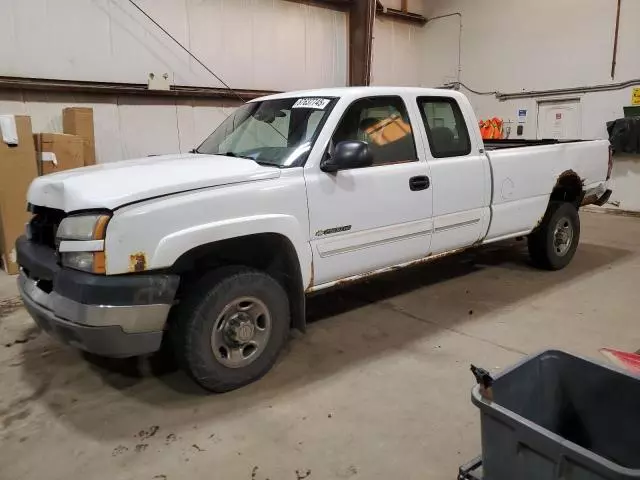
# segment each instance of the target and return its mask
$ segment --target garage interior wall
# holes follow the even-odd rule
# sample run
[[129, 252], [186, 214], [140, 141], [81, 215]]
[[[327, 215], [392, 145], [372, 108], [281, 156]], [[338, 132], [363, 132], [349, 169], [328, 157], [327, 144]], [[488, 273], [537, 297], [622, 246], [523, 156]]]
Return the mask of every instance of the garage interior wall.
[[[637, 27], [637, 20], [640, 16], [640, 2], [623, 0], [620, 21], [616, 75], [614, 81], [610, 77], [617, 1], [613, 0], [539, 0], [535, 2], [497, 0], [434, 0], [426, 2], [430, 5], [428, 18], [458, 12], [462, 13], [461, 82], [477, 91], [486, 92], [498, 91], [506, 93], [590, 86], [640, 78], [640, 56], [637, 52], [640, 41], [640, 31]], [[455, 16], [429, 22], [423, 30], [422, 42], [435, 47], [426, 49], [422, 64], [421, 84], [437, 86], [456, 81], [459, 18]], [[605, 122], [623, 116], [623, 107], [631, 103], [630, 87], [621, 91], [566, 95], [559, 98], [579, 98], [582, 116], [580, 135], [584, 138], [607, 138]], [[524, 138], [536, 138], [536, 117], [538, 97], [500, 102], [492, 95], [479, 96], [463, 89], [469, 95], [479, 117], [499, 116], [516, 122], [518, 109], [525, 109], [529, 112], [524, 132]], [[445, 42], [438, 41], [444, 36]]]
[[[347, 16], [344, 12], [281, 0], [135, 0], [138, 4], [234, 89], [283, 90], [345, 85], [347, 77]], [[223, 87], [216, 79], [193, 60], [126, 0], [28, 0], [4, 0], [0, 20], [0, 44], [12, 47], [0, 49], [0, 63], [4, 76], [145, 84], [150, 73], [159, 76], [167, 74], [172, 85], [206, 87]], [[121, 95], [99, 95], [0, 90], [0, 112], [7, 114], [27, 114], [32, 116], [34, 131], [62, 132], [61, 109], [68, 106], [94, 107], [97, 159], [101, 163], [139, 156], [190, 150], [218, 125], [239, 102], [182, 98], [178, 99]]]
[[[421, 84], [420, 70], [425, 54], [423, 50], [424, 44], [424, 26], [392, 19], [382, 16], [377, 16], [374, 23], [373, 36], [371, 85], [385, 85], [398, 86], [416, 86]], [[409, 0], [406, 5], [409, 12], [424, 15], [427, 3], [422, 0]], [[398, 0], [383, 0], [382, 3], [385, 7], [400, 10], [402, 1]]]
[[[611, 78], [611, 70], [617, 2], [612, 0], [539, 0], [535, 2], [500, 0], [424, 0], [421, 13], [429, 19], [458, 12], [462, 14], [431, 20], [423, 27], [376, 19], [372, 79], [374, 84], [410, 84], [431, 87], [443, 86], [459, 80], [476, 91], [512, 93], [616, 83], [640, 78], [640, 30], [636, 27], [640, 15], [640, 1], [622, 0], [615, 80]], [[588, 139], [607, 139], [606, 122], [623, 117], [623, 107], [630, 105], [632, 86], [622, 90], [543, 97], [533, 95], [529, 98], [501, 101], [493, 95], [477, 95], [464, 88], [460, 90], [467, 94], [479, 118], [499, 117], [511, 122], [511, 138], [538, 138], [538, 106], [544, 102], [569, 99], [577, 103], [576, 129], [578, 137]], [[624, 209], [640, 211], [640, 156], [617, 156], [614, 169], [612, 201]], [[527, 110], [522, 137], [515, 136], [519, 110]]]

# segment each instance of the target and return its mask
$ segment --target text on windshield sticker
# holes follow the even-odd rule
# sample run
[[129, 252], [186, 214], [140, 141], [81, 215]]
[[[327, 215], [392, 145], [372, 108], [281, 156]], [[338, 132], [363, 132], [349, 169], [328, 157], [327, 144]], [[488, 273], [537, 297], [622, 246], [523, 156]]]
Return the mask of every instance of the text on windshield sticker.
[[312, 98], [301, 98], [296, 101], [292, 108], [307, 108], [318, 109], [322, 110], [329, 104], [330, 100], [323, 98]]

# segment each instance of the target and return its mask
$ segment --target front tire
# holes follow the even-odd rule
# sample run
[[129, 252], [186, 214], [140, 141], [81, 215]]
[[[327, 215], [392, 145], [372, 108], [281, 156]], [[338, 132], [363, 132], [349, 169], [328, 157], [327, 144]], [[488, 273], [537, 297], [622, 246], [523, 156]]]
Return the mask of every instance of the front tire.
[[190, 292], [172, 312], [170, 335], [175, 355], [182, 368], [201, 386], [210, 391], [220, 393], [235, 389], [259, 379], [271, 369], [288, 337], [290, 318], [288, 297], [282, 286], [270, 276], [257, 270], [241, 267], [225, 267], [207, 275], [195, 283]]
[[573, 204], [565, 202], [551, 202], [541, 223], [528, 237], [528, 248], [531, 260], [536, 267], [549, 270], [558, 270], [563, 268], [571, 262], [579, 243], [580, 231], [580, 222], [577, 208]]

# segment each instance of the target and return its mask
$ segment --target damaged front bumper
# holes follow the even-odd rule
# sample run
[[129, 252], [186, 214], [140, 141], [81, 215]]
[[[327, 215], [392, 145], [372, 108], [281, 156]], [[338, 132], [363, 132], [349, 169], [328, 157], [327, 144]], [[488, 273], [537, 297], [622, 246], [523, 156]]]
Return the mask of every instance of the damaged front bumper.
[[150, 353], [159, 349], [168, 316], [179, 282], [179, 276], [165, 274], [145, 275], [102, 276], [59, 267], [54, 250], [42, 245], [37, 245], [23, 237], [18, 240], [16, 247], [21, 271], [18, 278], [18, 286], [26, 308], [37, 324], [45, 331], [62, 342], [95, 354], [112, 357], [127, 357]]

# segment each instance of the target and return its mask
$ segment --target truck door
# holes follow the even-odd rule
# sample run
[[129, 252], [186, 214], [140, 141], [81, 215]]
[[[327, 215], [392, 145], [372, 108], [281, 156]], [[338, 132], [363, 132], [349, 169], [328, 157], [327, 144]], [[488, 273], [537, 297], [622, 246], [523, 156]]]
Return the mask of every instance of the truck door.
[[337, 280], [414, 260], [428, 255], [432, 230], [432, 199], [428, 167], [420, 135], [414, 135], [414, 124], [420, 121], [415, 109], [411, 119], [404, 99], [399, 96], [375, 96], [355, 100], [347, 107], [333, 132], [326, 155], [335, 144], [347, 140], [360, 140], [368, 143], [374, 158], [373, 166], [329, 173], [320, 170], [319, 161], [307, 164], [305, 172], [310, 218], [310, 235], [313, 254], [314, 285], [326, 284]]
[[468, 111], [463, 111], [456, 99], [451, 96], [417, 97], [417, 103], [427, 139], [427, 150], [432, 179], [434, 234], [431, 249], [434, 254], [440, 253], [468, 246], [481, 239], [487, 229], [490, 218], [491, 175], [487, 157], [478, 141], [470, 136], [470, 130], [467, 126], [476, 121], [470, 106]]

